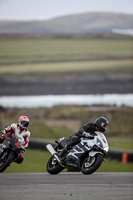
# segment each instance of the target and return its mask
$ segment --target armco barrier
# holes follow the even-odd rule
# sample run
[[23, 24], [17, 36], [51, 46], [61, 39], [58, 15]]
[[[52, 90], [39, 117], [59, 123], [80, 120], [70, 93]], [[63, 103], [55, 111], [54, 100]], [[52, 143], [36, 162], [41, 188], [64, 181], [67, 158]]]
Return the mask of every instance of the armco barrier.
[[107, 158], [114, 159], [119, 161], [123, 163], [132, 162], [133, 162], [133, 152], [123, 151], [113, 150], [109, 150], [108, 155], [107, 153]]
[[[123, 163], [132, 162], [133, 162], [133, 152], [123, 151], [113, 150], [109, 150], [108, 154], [107, 154], [106, 158], [113, 159], [114, 159]], [[42, 139], [31, 139], [29, 144], [29, 148], [31, 149], [44, 150], [45, 152], [46, 148], [46, 145], [49, 143], [53, 145], [54, 147], [55, 143], [53, 141], [53, 143], [50, 141], [46, 141]]]
[[46, 145], [49, 143], [53, 145], [54, 147], [55, 144], [50, 141], [48, 141], [41, 139], [30, 139], [29, 146], [29, 148], [33, 149], [42, 150], [46, 150]]

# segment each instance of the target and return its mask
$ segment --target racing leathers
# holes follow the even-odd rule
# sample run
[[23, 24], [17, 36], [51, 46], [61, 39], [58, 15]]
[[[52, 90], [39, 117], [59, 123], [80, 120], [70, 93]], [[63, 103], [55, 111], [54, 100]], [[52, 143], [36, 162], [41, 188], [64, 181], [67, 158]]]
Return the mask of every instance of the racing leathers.
[[69, 148], [79, 143], [80, 142], [80, 138], [83, 137], [87, 137], [91, 139], [92, 137], [93, 139], [95, 135], [95, 131], [98, 131], [98, 129], [94, 123], [89, 123], [85, 124], [80, 128], [78, 132], [77, 132], [69, 138], [70, 140], [69, 142], [60, 153], [59, 155], [62, 159], [63, 156]]

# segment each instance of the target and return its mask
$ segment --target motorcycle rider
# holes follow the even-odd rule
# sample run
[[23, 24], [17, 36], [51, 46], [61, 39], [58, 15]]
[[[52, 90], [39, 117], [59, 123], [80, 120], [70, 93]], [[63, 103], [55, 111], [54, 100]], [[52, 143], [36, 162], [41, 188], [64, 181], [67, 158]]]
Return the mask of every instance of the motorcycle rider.
[[77, 144], [80, 142], [80, 138], [82, 137], [86, 137], [90, 139], [93, 139], [96, 134], [95, 135], [95, 131], [97, 131], [102, 132], [102, 133], [106, 131], [108, 124], [109, 124], [107, 119], [104, 117], [98, 117], [95, 121], [94, 123], [90, 122], [89, 122], [85, 124], [80, 128], [78, 132], [77, 132], [73, 135], [70, 137], [70, 141], [69, 142], [59, 154], [59, 156], [62, 160], [65, 153], [66, 153], [68, 149]]
[[[10, 138], [12, 135], [13, 134], [21, 135], [24, 139], [25, 143], [24, 147], [28, 147], [29, 140], [30, 136], [30, 132], [27, 129], [27, 128], [29, 124], [29, 118], [26, 116], [20, 116], [18, 122], [19, 123], [14, 123], [9, 126], [2, 131], [3, 135], [2, 133], [2, 137], [0, 137], [0, 143], [4, 143], [3, 142], [6, 138]], [[18, 164], [22, 163], [22, 162], [24, 159], [22, 154], [20, 153], [16, 161]]]

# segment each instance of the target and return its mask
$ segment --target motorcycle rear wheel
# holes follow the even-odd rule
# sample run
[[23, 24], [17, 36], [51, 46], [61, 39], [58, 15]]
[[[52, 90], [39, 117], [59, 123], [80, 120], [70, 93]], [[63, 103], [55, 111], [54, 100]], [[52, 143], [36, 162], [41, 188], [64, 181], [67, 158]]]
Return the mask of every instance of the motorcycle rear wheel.
[[103, 156], [101, 154], [97, 154], [93, 157], [86, 157], [83, 161], [81, 165], [81, 169], [82, 173], [87, 175], [88, 173], [88, 175], [93, 173], [94, 172], [99, 168], [102, 163], [103, 159]]
[[14, 159], [14, 155], [12, 153], [4, 152], [5, 156], [3, 160], [0, 159], [0, 173], [4, 171], [13, 161]]
[[56, 159], [52, 156], [49, 160], [46, 167], [48, 172], [51, 174], [54, 174], [52, 175], [60, 173], [64, 168], [60, 165]]

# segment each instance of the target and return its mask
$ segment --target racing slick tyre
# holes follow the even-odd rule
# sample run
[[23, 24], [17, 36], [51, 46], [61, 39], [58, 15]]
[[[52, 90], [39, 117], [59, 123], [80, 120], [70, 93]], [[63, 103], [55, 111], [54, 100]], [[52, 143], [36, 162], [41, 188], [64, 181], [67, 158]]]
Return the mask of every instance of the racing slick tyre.
[[97, 154], [93, 157], [89, 157], [91, 156], [85, 158], [82, 163], [81, 166], [81, 170], [83, 174], [89, 174], [87, 175], [91, 174], [97, 170], [100, 166], [103, 160], [103, 156], [101, 154]]
[[2, 156], [0, 158], [0, 173], [4, 171], [13, 161], [14, 159], [14, 155], [12, 153], [4, 152]]
[[56, 157], [55, 159], [53, 155], [49, 160], [47, 164], [47, 168], [46, 166], [48, 172], [51, 174], [57, 174], [61, 172], [64, 168], [60, 165], [56, 159]]

